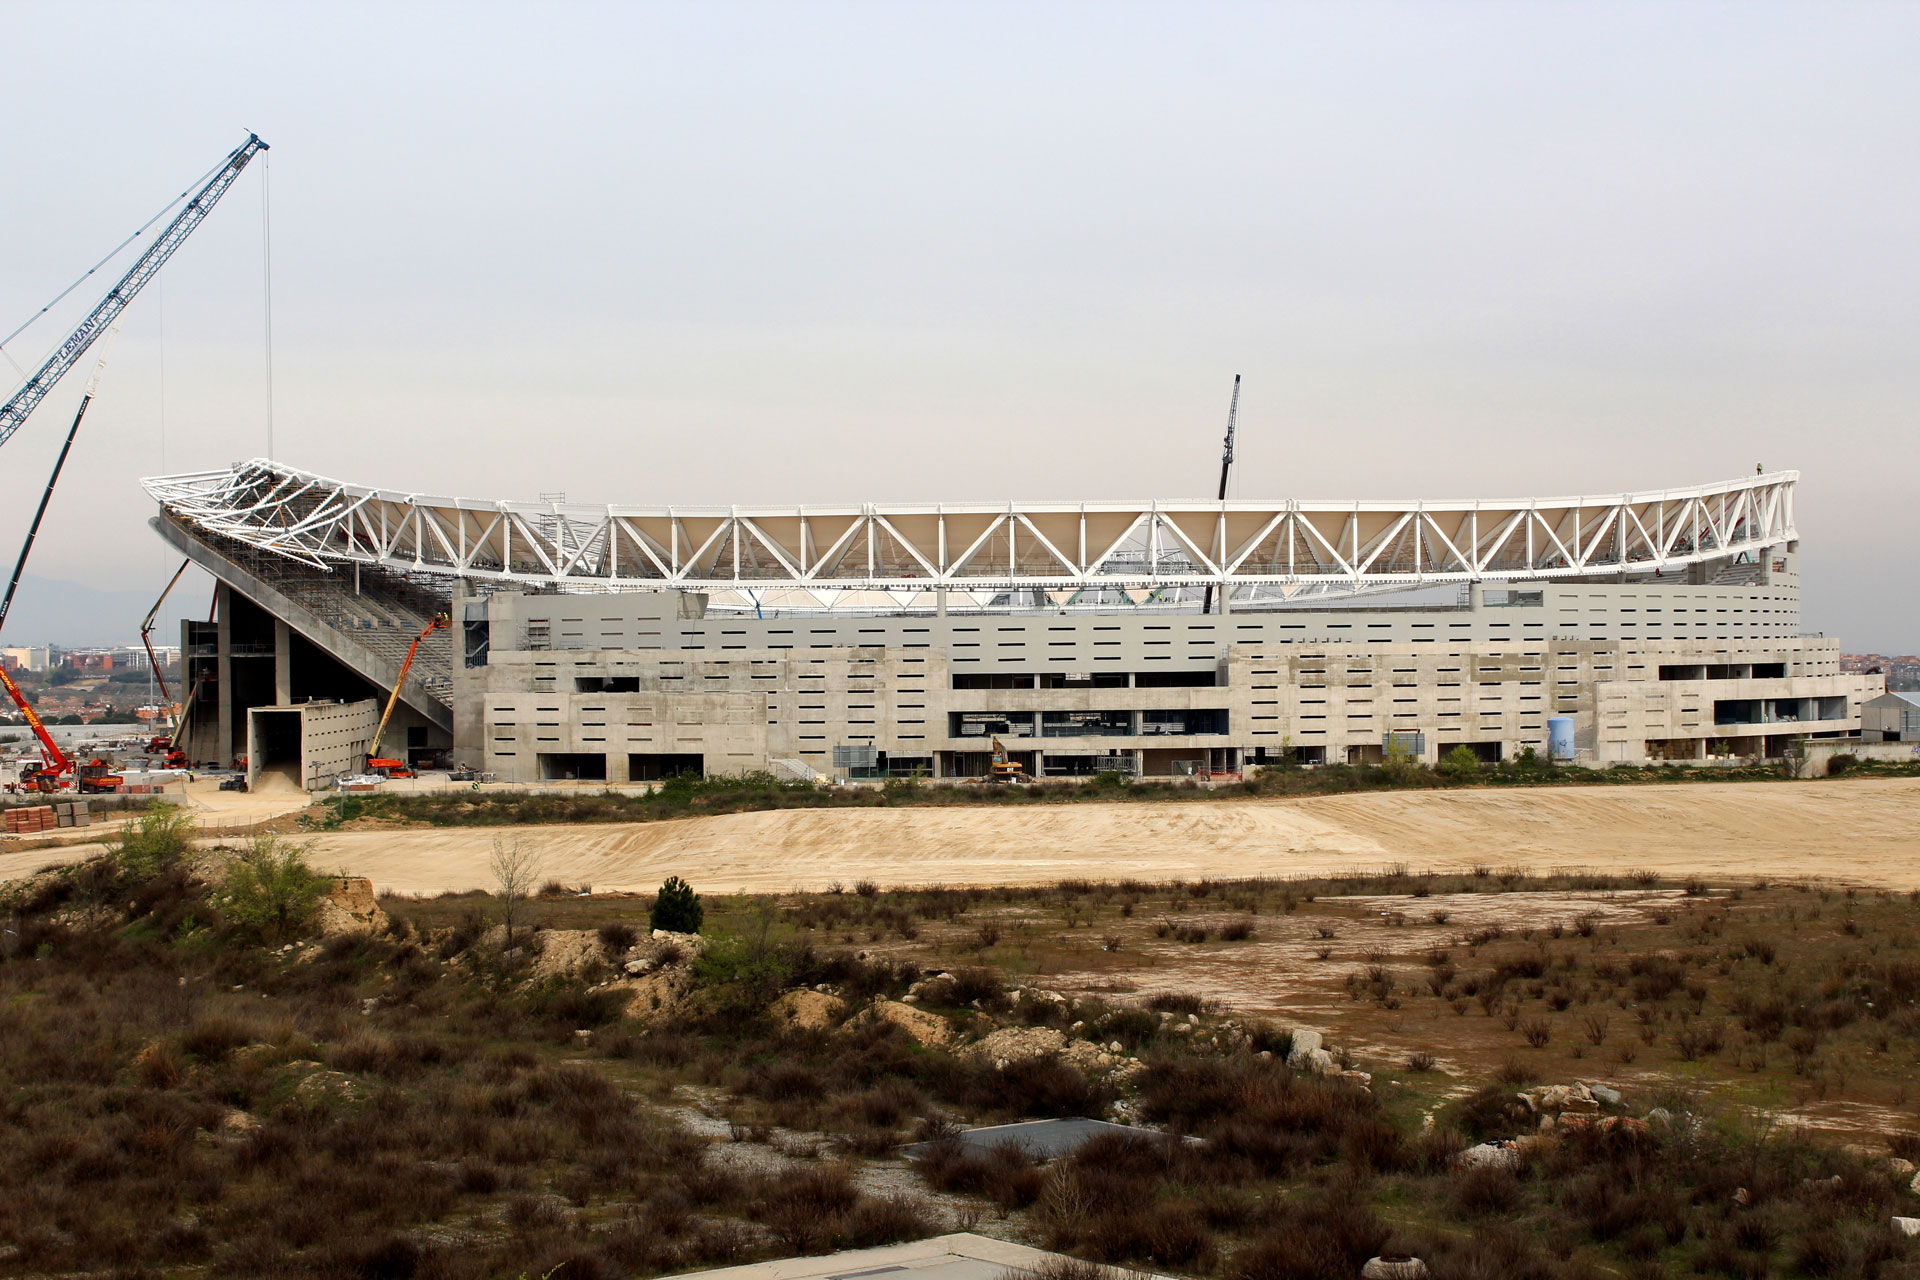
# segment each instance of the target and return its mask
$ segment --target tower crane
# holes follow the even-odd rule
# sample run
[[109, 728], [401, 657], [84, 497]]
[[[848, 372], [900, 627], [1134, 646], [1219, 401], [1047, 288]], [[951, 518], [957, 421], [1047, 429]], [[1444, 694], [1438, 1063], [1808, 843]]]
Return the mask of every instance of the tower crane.
[[[1219, 485], [1218, 499], [1223, 502], [1227, 495], [1229, 472], [1234, 459], [1234, 448], [1237, 417], [1237, 406], [1242, 376], [1236, 373], [1233, 385]], [[1205, 589], [1203, 599], [1203, 613], [1212, 613], [1213, 586], [1209, 584]], [[1225, 590], [1223, 586], [1223, 605]]]
[[78, 363], [97, 338], [111, 327], [124, 310], [224, 196], [253, 157], [269, 147], [255, 134], [250, 133], [246, 141], [233, 151], [147, 249], [36, 372], [0, 407], [0, 445], [4, 445], [66, 373]]
[[[106, 345], [102, 350], [32, 520], [5, 592], [0, 598], [0, 631], [3, 627], [50, 501], [83, 419], [97, 391], [118, 325], [112, 325]], [[35, 790], [50, 792], [58, 787], [61, 775], [77, 772], [75, 762], [59, 747], [9, 674], [0, 666], [0, 685], [18, 708], [42, 745], [45, 758], [40, 768], [22, 776], [22, 781]], [[116, 790], [121, 779], [108, 775], [106, 763], [96, 759], [78, 770], [81, 791]]]

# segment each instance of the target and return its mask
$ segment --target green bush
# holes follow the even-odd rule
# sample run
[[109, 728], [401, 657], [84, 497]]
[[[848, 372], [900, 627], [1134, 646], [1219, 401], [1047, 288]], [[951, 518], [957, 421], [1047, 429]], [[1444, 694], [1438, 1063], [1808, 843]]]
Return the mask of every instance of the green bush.
[[1849, 753], [1836, 753], [1829, 758], [1828, 765], [1828, 776], [1838, 776], [1846, 773], [1856, 767], [1859, 762], [1857, 755]]
[[123, 824], [118, 834], [107, 841], [111, 855], [121, 872], [134, 881], [145, 881], [176, 867], [190, 851], [196, 828], [192, 815], [184, 809], [170, 805], [158, 805]]
[[650, 910], [650, 928], [678, 933], [698, 933], [704, 918], [704, 909], [698, 896], [686, 882], [676, 875], [664, 882]]
[[314, 913], [330, 879], [313, 871], [305, 863], [306, 847], [288, 841], [276, 834], [267, 833], [256, 836], [230, 869], [215, 899], [231, 922], [244, 931], [268, 941], [282, 941], [301, 932]]
[[1480, 760], [1471, 749], [1462, 743], [1449, 751], [1439, 764], [1439, 772], [1451, 778], [1460, 779], [1473, 776], [1479, 771]]

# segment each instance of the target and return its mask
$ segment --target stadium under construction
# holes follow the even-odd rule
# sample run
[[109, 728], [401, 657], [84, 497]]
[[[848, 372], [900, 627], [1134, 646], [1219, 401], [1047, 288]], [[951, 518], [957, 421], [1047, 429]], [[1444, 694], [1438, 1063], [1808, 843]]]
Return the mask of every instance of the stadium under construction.
[[1008, 760], [1027, 776], [1229, 774], [1268, 763], [1370, 762], [1398, 750], [1432, 761], [1462, 746], [1489, 762], [1526, 751], [1595, 764], [1785, 755], [1802, 739], [1853, 735], [1879, 679], [1840, 673], [1837, 641], [1802, 635], [1791, 471], [1682, 490], [1512, 502], [1194, 502], [688, 509], [460, 499], [363, 488], [258, 459], [221, 471], [149, 479], [157, 532], [219, 580], [214, 619], [182, 624], [189, 701], [183, 744], [193, 761], [283, 769], [315, 788], [362, 767], [374, 719], [419, 637], [387, 740], [390, 753], [423, 767], [457, 760], [507, 781], [656, 779], [682, 772], [977, 777]]

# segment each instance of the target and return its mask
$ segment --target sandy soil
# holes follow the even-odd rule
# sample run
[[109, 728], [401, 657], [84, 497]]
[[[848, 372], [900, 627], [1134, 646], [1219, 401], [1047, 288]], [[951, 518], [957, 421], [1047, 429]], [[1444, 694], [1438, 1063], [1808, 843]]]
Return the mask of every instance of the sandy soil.
[[654, 889], [669, 873], [685, 876], [706, 892], [812, 890], [869, 878], [884, 884], [1020, 884], [1074, 877], [1148, 879], [1298, 875], [1404, 863], [1434, 870], [1486, 864], [1540, 869], [1577, 866], [1738, 879], [1817, 877], [1905, 889], [1920, 886], [1920, 778], [1802, 783], [1720, 783], [1426, 793], [1399, 792], [1292, 800], [1207, 801], [1016, 808], [921, 808], [770, 812], [647, 824], [336, 832], [315, 840], [315, 862], [398, 892], [421, 893], [491, 887], [487, 861], [494, 839], [517, 839], [539, 851], [544, 876], [605, 891]]
[[[542, 876], [606, 891], [651, 891], [670, 873], [685, 876], [706, 892], [812, 890], [869, 879], [886, 884], [1041, 884], [1066, 877], [1163, 879], [1317, 874], [1406, 863], [1417, 869], [1589, 867], [1730, 879], [1815, 877], [1903, 889], [1920, 887], [1920, 778], [1799, 783], [1706, 783], [1588, 788], [1381, 793], [1288, 800], [1207, 801], [1010, 807], [779, 811], [657, 823], [335, 832], [314, 839], [314, 862], [327, 870], [372, 877], [384, 891], [423, 893], [492, 887], [487, 865], [494, 839], [517, 840], [539, 851]], [[299, 793], [220, 793], [208, 781], [189, 791], [205, 822], [229, 829], [300, 808]], [[0, 855], [0, 879], [100, 851], [92, 844]]]

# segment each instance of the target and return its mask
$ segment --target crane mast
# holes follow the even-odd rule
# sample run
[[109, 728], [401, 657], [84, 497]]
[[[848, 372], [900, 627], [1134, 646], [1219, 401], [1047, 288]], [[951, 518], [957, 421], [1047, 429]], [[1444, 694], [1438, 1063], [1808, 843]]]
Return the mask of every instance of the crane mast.
[[254, 156], [269, 148], [257, 135], [250, 133], [246, 141], [231, 153], [215, 175], [207, 181], [166, 228], [39, 369], [0, 408], [0, 445], [4, 445], [65, 374], [80, 361], [94, 341], [105, 332], [221, 199]]
[[[1234, 448], [1237, 419], [1237, 407], [1242, 375], [1236, 374], [1233, 385], [1219, 485], [1218, 499], [1223, 502], [1227, 495], [1229, 475], [1234, 458]], [[1209, 585], [1205, 589], [1203, 599], [1203, 613], [1212, 613], [1213, 586]]]
[[[102, 349], [28, 530], [9, 582], [0, 601], [0, 628], [3, 628], [53, 493], [86, 413], [97, 392], [118, 327], [116, 323], [109, 332], [107, 344]], [[4, 670], [0, 668], [0, 686], [16, 705], [44, 748], [49, 775], [55, 777], [74, 770], [76, 765], [57, 745], [24, 695]]]

